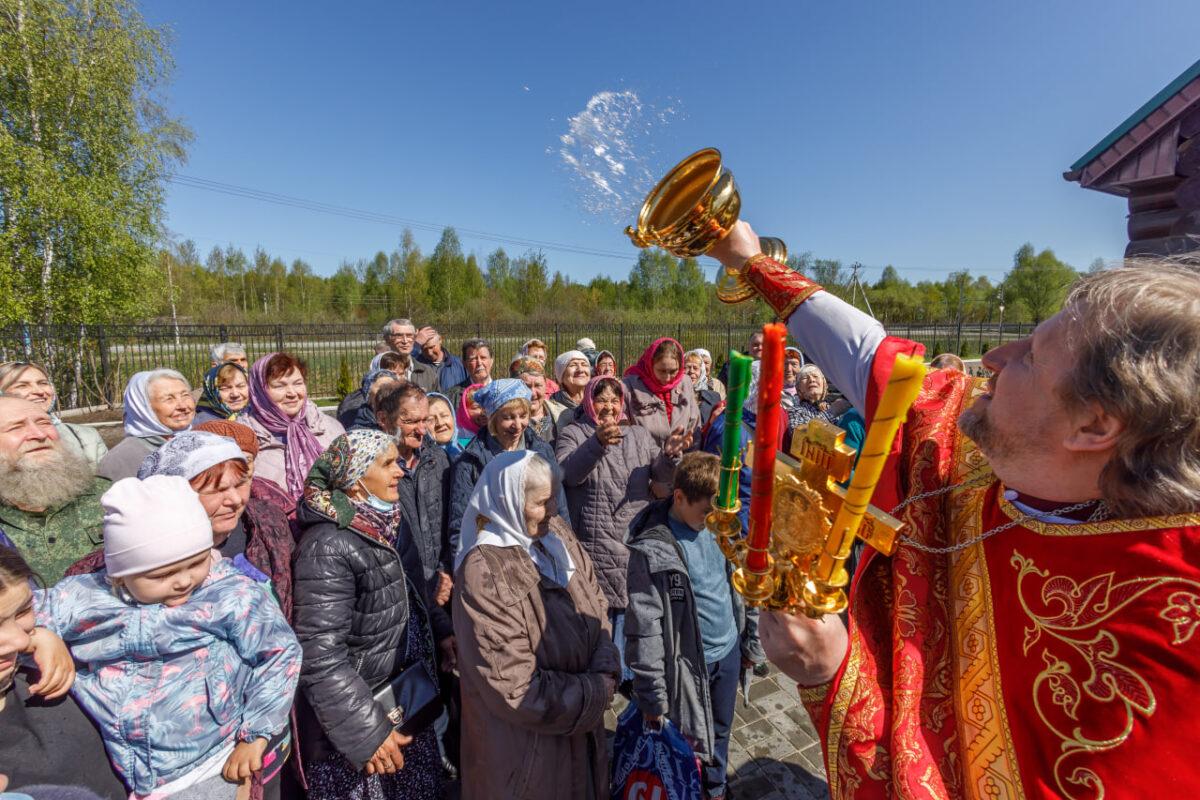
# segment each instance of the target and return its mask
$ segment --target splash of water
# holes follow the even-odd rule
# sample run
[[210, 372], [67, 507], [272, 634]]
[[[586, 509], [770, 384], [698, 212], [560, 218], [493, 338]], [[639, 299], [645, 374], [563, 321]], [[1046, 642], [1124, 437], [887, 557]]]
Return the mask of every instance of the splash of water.
[[558, 157], [561, 165], [567, 172], [580, 204], [587, 213], [618, 223], [630, 221], [662, 170], [657, 147], [667, 126], [683, 114], [679, 104], [671, 100], [661, 107], [645, 102], [633, 90], [615, 91], [601, 91], [591, 97], [582, 111], [568, 119], [568, 130], [559, 137], [559, 144], [547, 150]]

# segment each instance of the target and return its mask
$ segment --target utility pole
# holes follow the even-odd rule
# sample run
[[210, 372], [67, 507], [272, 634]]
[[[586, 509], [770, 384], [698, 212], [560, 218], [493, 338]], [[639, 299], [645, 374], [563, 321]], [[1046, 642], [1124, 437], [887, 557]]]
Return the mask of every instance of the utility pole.
[[875, 316], [871, 307], [865, 286], [862, 282], [860, 276], [860, 271], [863, 267], [862, 263], [856, 262], [851, 265], [852, 272], [851, 283], [852, 296], [851, 301], [852, 305], [857, 297], [858, 292], [861, 291], [863, 297], [863, 301], [869, 314], [873, 317]]

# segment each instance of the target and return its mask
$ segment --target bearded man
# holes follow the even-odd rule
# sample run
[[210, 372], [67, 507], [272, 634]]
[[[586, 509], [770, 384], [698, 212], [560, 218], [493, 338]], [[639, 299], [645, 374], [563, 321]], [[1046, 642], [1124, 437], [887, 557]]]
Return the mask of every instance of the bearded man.
[[98, 547], [102, 541], [102, 512], [98, 499], [111, 484], [108, 480], [96, 477], [87, 461], [62, 443], [49, 415], [34, 403], [0, 395], [0, 527], [47, 585], [56, 584], [69, 566]]
[[[873, 502], [907, 524], [892, 558], [868, 550], [854, 577], [847, 620], [764, 613], [761, 631], [768, 656], [796, 683], [822, 740], [831, 794], [836, 798], [997, 798], [1137, 796], [1163, 798], [1200, 783], [1200, 767], [1186, 743], [1200, 738], [1192, 707], [1200, 666], [1200, 424], [1200, 270], [1176, 263], [1136, 264], [1082, 277], [1059, 312], [1021, 341], [1006, 343], [984, 356], [987, 381], [952, 370], [932, 370], [896, 441]], [[762, 253], [753, 231], [742, 221], [711, 253], [750, 284], [788, 322], [790, 333], [870, 420], [898, 353], [921, 354], [921, 345], [886, 335], [878, 323]]]

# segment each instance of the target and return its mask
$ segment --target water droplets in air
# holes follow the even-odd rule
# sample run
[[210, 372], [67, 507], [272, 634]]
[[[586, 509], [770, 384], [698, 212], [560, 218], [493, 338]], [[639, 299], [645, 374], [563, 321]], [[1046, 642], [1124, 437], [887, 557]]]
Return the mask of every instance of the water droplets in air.
[[664, 163], [659, 156], [659, 147], [664, 144], [666, 130], [670, 123], [684, 115], [677, 102], [670, 99], [661, 107], [642, 100], [634, 90], [599, 92], [589, 99], [583, 110], [569, 118], [566, 132], [560, 135], [558, 144], [547, 151], [556, 156], [569, 176], [579, 202], [587, 213], [618, 223], [631, 221], [646, 194], [669, 163]]

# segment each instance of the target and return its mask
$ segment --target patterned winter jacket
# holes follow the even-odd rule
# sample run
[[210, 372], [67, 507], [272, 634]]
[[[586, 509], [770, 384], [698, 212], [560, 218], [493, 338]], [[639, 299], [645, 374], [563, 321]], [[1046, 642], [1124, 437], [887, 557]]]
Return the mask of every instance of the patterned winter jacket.
[[220, 560], [187, 602], [175, 608], [126, 602], [112, 592], [104, 571], [66, 578], [37, 598], [37, 621], [63, 638], [80, 665], [72, 693], [98, 726], [115, 769], [130, 789], [142, 795], [189, 772], [222, 747], [260, 737], [269, 738], [285, 728], [300, 672], [301, 650], [278, 606], [262, 587], [238, 572], [229, 560]]

